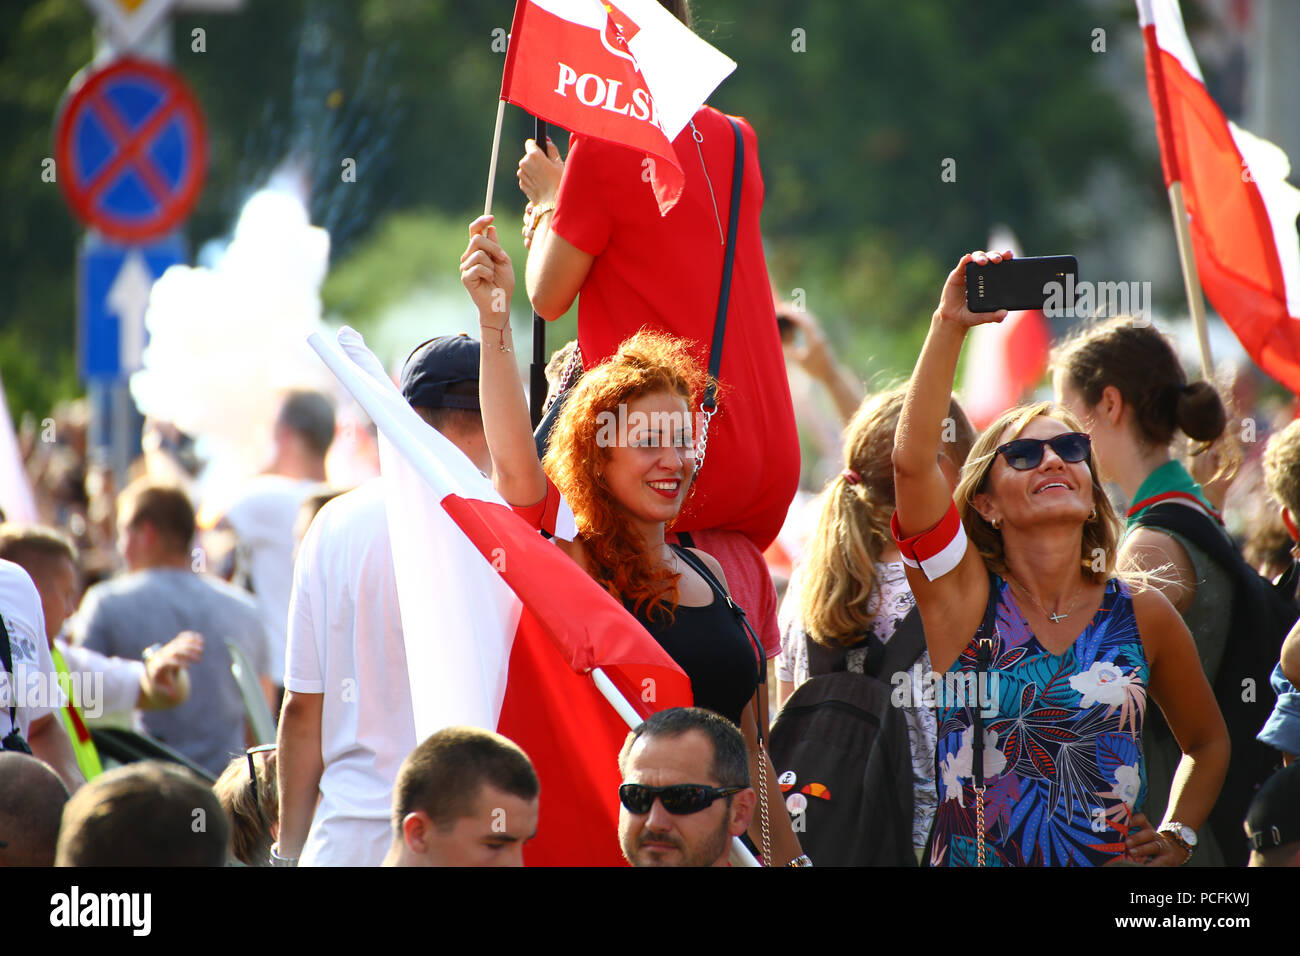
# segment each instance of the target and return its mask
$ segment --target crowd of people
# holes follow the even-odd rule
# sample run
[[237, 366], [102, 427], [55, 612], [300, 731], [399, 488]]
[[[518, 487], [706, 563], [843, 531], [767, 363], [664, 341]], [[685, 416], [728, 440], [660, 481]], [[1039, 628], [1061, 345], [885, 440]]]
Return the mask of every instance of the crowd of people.
[[[489, 215], [473, 221], [459, 273], [479, 320], [479, 335], [445, 335], [416, 346], [399, 372], [400, 392], [417, 416], [492, 481], [508, 505], [610, 595], [689, 678], [695, 707], [657, 710], [631, 731], [618, 755], [619, 846], [630, 865], [715, 866], [754, 857], [765, 865], [875, 864], [939, 866], [1300, 865], [1300, 637], [1296, 558], [1270, 547], [1266, 578], [1244, 560], [1224, 521], [1224, 476], [1204, 474], [1207, 459], [1230, 465], [1232, 412], [1212, 382], [1189, 382], [1168, 340], [1148, 323], [1124, 316], [1087, 324], [1052, 355], [1054, 400], [1014, 406], [977, 435], [952, 388], [967, 331], [1005, 316], [966, 308], [966, 264], [1000, 266], [1010, 253], [971, 252], [948, 274], [909, 382], [862, 397], [808, 315], [777, 306], [758, 231], [763, 189], [753, 129], [704, 106], [677, 140], [686, 182], [679, 205], [662, 217], [632, 151], [575, 135], [566, 156], [529, 140], [521, 161], [528, 303], [549, 319], [578, 304], [578, 334], [554, 362], [549, 433], [536, 437], [520, 383], [509, 313], [516, 275]], [[326, 395], [290, 392], [273, 423], [273, 460], [230, 501], [198, 502], [185, 438], [151, 422], [141, 473], [117, 496], [84, 466], [28, 443], [30, 472], [48, 507], [43, 525], [0, 524], [0, 614], [4, 619], [0, 783], [0, 865], [522, 865], [546, 799], [529, 753], [490, 730], [451, 726], [419, 740], [388, 518], [401, 504], [382, 476], [349, 491], [328, 486], [325, 459], [337, 425]], [[811, 532], [787, 582], [765, 558], [791, 515], [801, 470], [788, 360], [822, 382], [844, 423], [842, 468], [821, 491]], [[1270, 506], [1300, 555], [1300, 421], [1268, 434], [1262, 466]], [[113, 714], [139, 733], [112, 732]]]

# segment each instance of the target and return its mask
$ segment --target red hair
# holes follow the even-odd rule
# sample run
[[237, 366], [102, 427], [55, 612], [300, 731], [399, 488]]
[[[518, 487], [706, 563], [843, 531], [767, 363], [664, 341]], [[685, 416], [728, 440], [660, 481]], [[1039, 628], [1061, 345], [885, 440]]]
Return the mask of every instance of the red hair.
[[658, 565], [645, 551], [643, 541], [626, 512], [605, 485], [601, 474], [611, 452], [597, 437], [603, 423], [628, 401], [657, 392], [667, 392], [682, 398], [693, 416], [703, 392], [706, 376], [692, 356], [689, 341], [644, 328], [623, 342], [616, 353], [604, 362], [584, 373], [565, 402], [543, 463], [545, 471], [565, 497], [575, 515], [580, 541], [585, 547], [592, 576], [614, 596], [651, 616], [661, 612], [670, 620], [678, 599], [677, 584], [679, 576]]

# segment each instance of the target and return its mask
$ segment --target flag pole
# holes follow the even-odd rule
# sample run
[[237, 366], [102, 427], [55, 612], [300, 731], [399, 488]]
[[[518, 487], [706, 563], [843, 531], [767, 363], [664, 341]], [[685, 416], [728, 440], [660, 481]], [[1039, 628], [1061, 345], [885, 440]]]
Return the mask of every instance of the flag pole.
[[484, 210], [484, 215], [490, 214], [492, 205], [496, 172], [504, 113], [506, 103], [504, 99], [499, 99], [498, 103], [488, 177]]
[[[619, 715], [626, 722], [630, 729], [634, 729], [643, 721], [636, 711], [601, 668], [597, 667], [589, 671], [596, 687]], [[734, 866], [756, 867], [760, 865], [754, 856], [737, 836], [732, 838], [730, 861]]]
[[[545, 373], [546, 360], [545, 347], [545, 321], [534, 309], [533, 313], [532, 344], [532, 363], [530, 369], [530, 413], [532, 426], [535, 431], [542, 419], [548, 389]], [[544, 155], [548, 155], [546, 122], [538, 117], [534, 117], [534, 139]]]
[[1201, 365], [1202, 378], [1213, 385], [1214, 367], [1210, 349], [1204, 299], [1200, 282], [1183, 194], [1181, 180], [1174, 180], [1168, 189], [1185, 289], [1190, 313], [1196, 333]]

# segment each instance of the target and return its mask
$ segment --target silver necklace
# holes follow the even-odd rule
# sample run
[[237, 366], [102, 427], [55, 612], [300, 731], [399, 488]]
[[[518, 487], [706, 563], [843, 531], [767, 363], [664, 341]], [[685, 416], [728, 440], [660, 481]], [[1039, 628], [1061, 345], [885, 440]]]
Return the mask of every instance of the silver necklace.
[[1068, 610], [1063, 613], [1054, 612], [1049, 613], [1035, 595], [1016, 578], [1008, 568], [1008, 576], [1010, 581], [1018, 586], [1029, 598], [1040, 612], [1054, 623], [1067, 619], [1074, 610], [1082, 590], [1082, 584], [1073, 594]]

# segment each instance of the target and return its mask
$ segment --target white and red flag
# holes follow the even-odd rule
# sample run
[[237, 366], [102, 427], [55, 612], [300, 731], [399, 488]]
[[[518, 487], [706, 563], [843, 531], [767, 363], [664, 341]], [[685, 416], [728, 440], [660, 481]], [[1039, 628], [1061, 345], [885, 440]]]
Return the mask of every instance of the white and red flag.
[[680, 198], [685, 175], [671, 143], [736, 64], [691, 31], [655, 0], [517, 0], [499, 98], [573, 132], [618, 143], [650, 156], [649, 177], [661, 214], [666, 214]]
[[[629, 613], [563, 553], [515, 514], [462, 452], [414, 413], [356, 331], [340, 330], [337, 347], [315, 334], [308, 340], [378, 426], [389, 527], [407, 655], [417, 740], [453, 724], [478, 726], [501, 733], [519, 744], [532, 759], [542, 786], [537, 837], [524, 847], [528, 865], [624, 865], [617, 838], [619, 772], [616, 759], [631, 719], [668, 707], [692, 705], [690, 679]], [[601, 674], [621, 693], [622, 717], [596, 686]]]
[[1177, 0], [1136, 0], [1146, 53], [1147, 76], [1167, 188], [1181, 182], [1197, 269], [1206, 296], [1254, 360], [1264, 371], [1295, 392], [1300, 393], [1300, 241], [1295, 220], [1300, 210], [1300, 192], [1285, 181], [1291, 167], [1284, 151], [1229, 122], [1206, 90], [1200, 68], [1188, 40]]

